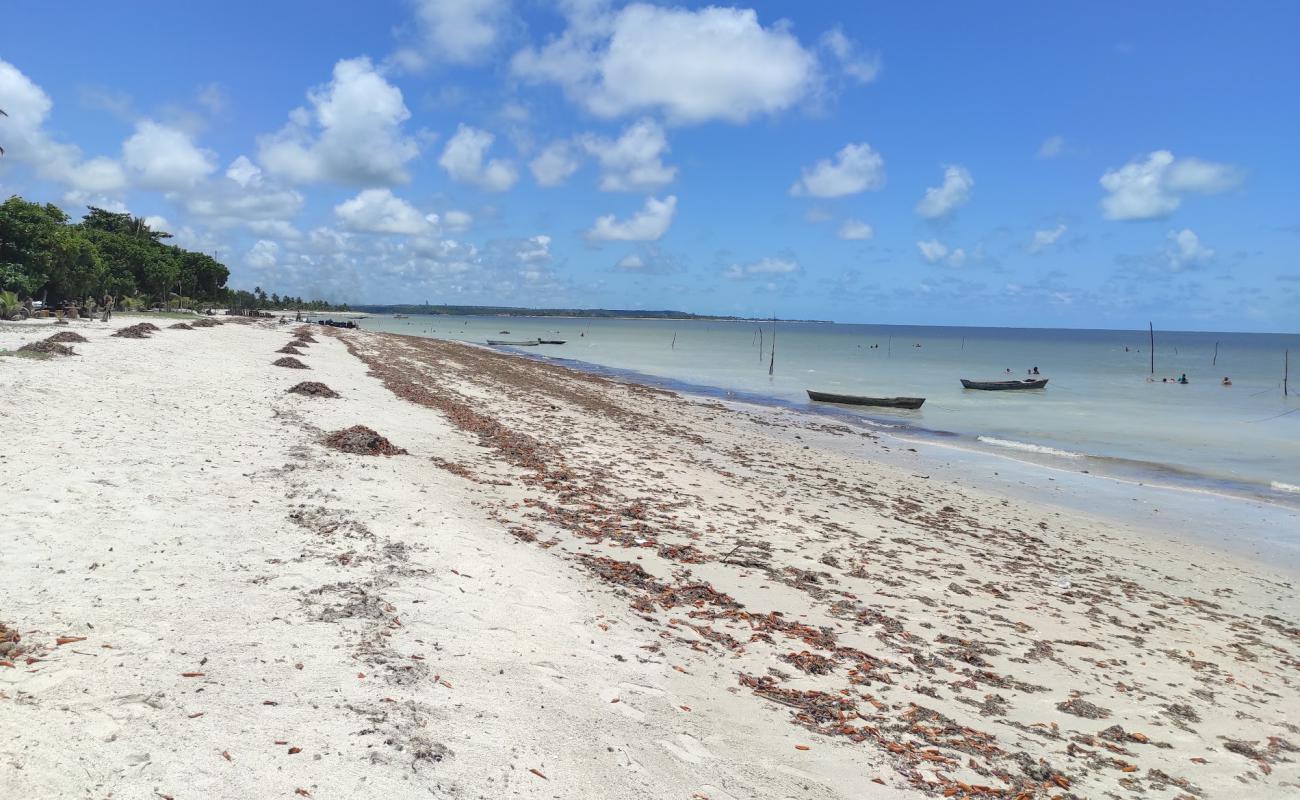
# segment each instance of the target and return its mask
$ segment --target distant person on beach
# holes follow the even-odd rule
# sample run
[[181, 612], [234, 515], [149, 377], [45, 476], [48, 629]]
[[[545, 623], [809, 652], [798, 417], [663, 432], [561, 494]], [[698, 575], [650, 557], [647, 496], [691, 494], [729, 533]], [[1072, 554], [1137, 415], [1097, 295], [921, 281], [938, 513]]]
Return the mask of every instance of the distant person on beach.
[[1231, 386], [1232, 384], [1230, 377], [1225, 376], [1222, 380], [1221, 384], [1224, 386]]
[[114, 297], [110, 294], [105, 293], [103, 300], [104, 309], [101, 321], [106, 322], [110, 321], [112, 311], [114, 304]]

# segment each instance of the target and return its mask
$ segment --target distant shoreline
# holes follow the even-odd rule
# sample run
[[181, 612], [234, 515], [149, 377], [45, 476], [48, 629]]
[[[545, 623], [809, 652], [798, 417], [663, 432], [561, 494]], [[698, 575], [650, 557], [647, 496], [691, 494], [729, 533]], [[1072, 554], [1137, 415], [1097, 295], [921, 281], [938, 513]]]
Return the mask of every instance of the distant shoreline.
[[377, 305], [349, 305], [350, 310], [369, 314], [435, 316], [475, 316], [509, 318], [630, 319], [635, 320], [709, 321], [808, 323], [834, 324], [833, 320], [755, 318], [732, 316], [702, 315], [666, 310], [658, 310], [642, 312], [628, 309], [535, 309], [481, 306]]

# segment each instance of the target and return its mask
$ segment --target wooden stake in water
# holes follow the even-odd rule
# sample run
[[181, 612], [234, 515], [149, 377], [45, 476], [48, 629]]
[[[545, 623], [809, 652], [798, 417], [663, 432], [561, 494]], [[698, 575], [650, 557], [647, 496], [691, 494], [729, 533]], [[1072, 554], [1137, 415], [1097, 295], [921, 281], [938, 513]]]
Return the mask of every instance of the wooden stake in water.
[[774, 368], [775, 345], [776, 337], [776, 319], [774, 315], [773, 320], [773, 342], [770, 351], [769, 372], [769, 376], [773, 376]]
[[1153, 323], [1149, 322], [1149, 334], [1150, 364], [1151, 375], [1154, 375], [1154, 340]]
[[672, 343], [670, 349], [676, 350], [675, 349], [676, 332], [674, 331], [672, 339]]
[[1285, 351], [1284, 358], [1284, 378], [1283, 380], [1284, 396], [1289, 395], [1288, 386], [1289, 360], [1289, 349]]
[[763, 329], [762, 331], [761, 325], [758, 330], [758, 335], [760, 350], [760, 365], [763, 359], [764, 349]]
[[1219, 348], [1219, 341], [1216, 341], [1215, 345], [1214, 356], [1212, 360], [1212, 366], [1217, 365], [1217, 356]]

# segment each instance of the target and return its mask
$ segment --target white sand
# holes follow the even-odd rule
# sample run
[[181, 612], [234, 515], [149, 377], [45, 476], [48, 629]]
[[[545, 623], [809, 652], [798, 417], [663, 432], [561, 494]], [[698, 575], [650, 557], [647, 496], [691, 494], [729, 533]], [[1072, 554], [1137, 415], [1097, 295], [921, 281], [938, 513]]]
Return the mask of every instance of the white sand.
[[[848, 721], [889, 731], [914, 702], [996, 736], [1000, 746], [1046, 758], [1082, 798], [1162, 785], [1164, 798], [1186, 793], [1159, 776], [1183, 777], [1210, 798], [1297, 792], [1296, 755], [1267, 737], [1300, 743], [1287, 721], [1299, 720], [1297, 602], [1290, 576], [1133, 536], [955, 487], [932, 486], [841, 452], [843, 432], [759, 411], [742, 412], [559, 381], [551, 396], [485, 380], [463, 364], [444, 364], [421, 377], [484, 403], [497, 420], [561, 448], [574, 472], [633, 498], [661, 489], [683, 505], [651, 509], [641, 535], [701, 548], [709, 560], [690, 565], [661, 557], [653, 542], [590, 540], [524, 502], [591, 503], [535, 481], [438, 410], [397, 398], [336, 338], [319, 333], [302, 358], [310, 371], [271, 367], [290, 331], [263, 323], [158, 332], [146, 341], [107, 336], [132, 318], [67, 326], [0, 325], [0, 348], [69, 328], [89, 338], [74, 357], [41, 361], [0, 357], [0, 498], [0, 622], [20, 630], [26, 651], [0, 672], [0, 787], [9, 797], [346, 798], [433, 796], [797, 798], [921, 796], [917, 786], [943, 780], [1007, 786], [960, 763], [967, 755], [921, 770], [880, 744], [818, 734], [791, 722], [791, 709], [757, 697], [737, 677], [781, 674], [779, 686], [836, 693], [846, 686], [842, 664], [829, 676], [804, 675], [777, 654], [820, 648], [781, 639], [730, 650], [704, 638], [701, 629], [748, 640], [755, 627], [706, 604], [634, 609], [627, 593], [578, 567], [589, 554], [639, 565], [674, 586], [706, 582], [756, 614], [777, 608], [900, 670], [890, 683], [854, 687], [879, 699]], [[324, 433], [361, 422], [411, 452], [390, 458], [346, 455], [321, 446]], [[664, 412], [700, 441], [608, 419], [582, 404], [599, 393], [641, 414]], [[918, 535], [917, 519], [945, 507], [1023, 533]], [[1059, 571], [1034, 578], [1008, 572], [1007, 536], [1040, 536]], [[1043, 691], [962, 687], [962, 652]], [[763, 569], [717, 561], [741, 535], [773, 544]], [[1078, 739], [1115, 724], [1173, 746], [1084, 744]], [[843, 616], [846, 594], [903, 626], [903, 638]], [[1054, 708], [1078, 690], [1113, 714], [1103, 722], [1063, 714]], [[285, 394], [299, 380], [323, 381], [343, 396], [330, 400]], [[507, 486], [474, 482], [432, 465], [440, 457]], [[1195, 702], [1199, 722], [1175, 724], [1164, 708]], [[386, 338], [348, 333], [349, 339], [397, 358]], [[1051, 641], [1052, 657], [1030, 662], [1019, 656], [1034, 641]], [[1011, 705], [991, 718], [975, 708], [996, 693]], [[1224, 750], [1227, 739], [1253, 742], [1261, 760]], [[946, 651], [936, 672], [905, 666]], [[542, 547], [511, 536], [521, 525], [537, 532]], [[1059, 643], [1090, 639], [1102, 649]]]

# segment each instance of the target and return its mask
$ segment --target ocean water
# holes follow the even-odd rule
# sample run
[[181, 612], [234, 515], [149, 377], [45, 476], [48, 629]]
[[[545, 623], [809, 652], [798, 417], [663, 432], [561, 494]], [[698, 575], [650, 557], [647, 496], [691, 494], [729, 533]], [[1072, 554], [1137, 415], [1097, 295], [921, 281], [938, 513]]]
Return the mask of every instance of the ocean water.
[[[516, 349], [524, 355], [575, 362], [575, 366], [626, 372], [667, 384], [848, 415], [910, 435], [941, 437], [967, 446], [1065, 468], [1250, 495], [1300, 505], [1300, 335], [1156, 331], [1156, 373], [1152, 382], [1147, 331], [1125, 331], [884, 326], [778, 322], [772, 375], [772, 323], [746, 322], [496, 317], [413, 316], [403, 319], [373, 315], [360, 323], [366, 329], [483, 343], [488, 339], [562, 338], [567, 343]], [[914, 411], [842, 407], [808, 403], [806, 389], [848, 394], [926, 397], [924, 408]], [[1043, 391], [988, 392], [963, 389], [958, 379], [1020, 378], [1034, 365], [1050, 383]], [[1291, 396], [1282, 394], [1284, 351], [1292, 352]], [[1189, 385], [1171, 382], [1185, 372]]]

